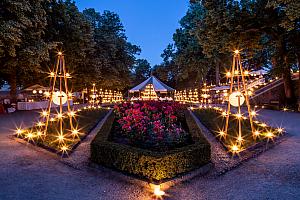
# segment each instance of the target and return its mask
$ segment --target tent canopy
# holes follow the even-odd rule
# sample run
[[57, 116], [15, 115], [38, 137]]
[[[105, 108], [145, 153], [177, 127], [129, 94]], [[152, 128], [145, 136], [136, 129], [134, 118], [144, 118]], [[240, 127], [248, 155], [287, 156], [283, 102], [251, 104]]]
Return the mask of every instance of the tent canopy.
[[140, 84], [129, 90], [130, 93], [136, 92], [143, 91], [148, 84], [152, 84], [155, 92], [163, 92], [174, 91], [174, 89], [168, 86], [159, 80], [154, 76], [152, 76]]
[[229, 90], [230, 88], [230, 86], [228, 85], [225, 85], [221, 86], [216, 86], [210, 89], [211, 90]]
[[[30, 92], [34, 90], [38, 90], [36, 91], [40, 90], [49, 91], [52, 89], [49, 87], [45, 87], [38, 84], [34, 84], [36, 85], [33, 85], [22, 90], [22, 92]], [[55, 90], [57, 90], [56, 87]]]

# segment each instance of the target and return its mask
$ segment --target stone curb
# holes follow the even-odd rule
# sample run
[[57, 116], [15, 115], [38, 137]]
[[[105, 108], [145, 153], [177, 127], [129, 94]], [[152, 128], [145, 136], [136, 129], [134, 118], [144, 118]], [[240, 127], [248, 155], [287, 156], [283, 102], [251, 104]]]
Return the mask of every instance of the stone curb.
[[90, 155], [90, 144], [101, 128], [106, 120], [113, 110], [110, 110], [102, 120], [98, 122], [98, 123], [90, 132], [85, 138], [85, 139], [81, 141], [79, 145], [77, 147], [69, 157], [62, 158], [60, 161], [65, 164], [76, 169], [81, 169], [86, 168], [87, 165], [88, 167]]

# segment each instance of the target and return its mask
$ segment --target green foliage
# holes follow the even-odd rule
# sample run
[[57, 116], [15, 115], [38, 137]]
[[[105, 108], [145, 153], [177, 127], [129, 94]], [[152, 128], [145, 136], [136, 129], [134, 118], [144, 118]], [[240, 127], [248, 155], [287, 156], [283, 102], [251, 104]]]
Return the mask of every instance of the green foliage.
[[119, 170], [127, 174], [131, 174], [140, 178], [148, 180], [152, 182], [158, 182], [167, 179], [173, 178], [181, 174], [198, 168], [210, 162], [210, 145], [202, 135], [201, 137], [201, 131], [192, 119], [191, 116], [188, 116], [187, 122], [195, 143], [175, 150], [163, 152], [156, 152], [107, 141], [109, 136], [114, 119], [113, 113], [111, 114], [103, 125], [101, 129], [91, 144], [91, 160], [96, 163]]
[[[154, 68], [154, 73], [158, 75], [160, 79], [167, 81], [171, 85], [177, 88], [192, 87], [204, 81], [210, 67], [207, 60], [202, 52], [203, 50], [199, 44], [196, 36], [194, 33], [197, 28], [197, 22], [203, 20], [204, 15], [204, 11], [200, 4], [192, 4], [189, 9], [186, 15], [180, 21], [181, 26], [173, 35], [174, 44], [169, 44], [161, 55], [164, 61], [161, 65]], [[159, 72], [163, 72], [161, 71], [166, 71], [167, 77], [159, 76]]]
[[151, 73], [151, 68], [150, 64], [147, 60], [143, 59], [137, 59], [133, 67], [133, 76], [134, 76], [133, 80], [133, 85], [136, 85], [142, 82], [149, 77], [150, 77]]
[[285, 28], [289, 30], [293, 30], [293, 29], [297, 28], [297, 23], [299, 23], [300, 15], [300, 5], [299, 1], [291, 0], [274, 0], [268, 2], [268, 7], [279, 9], [285, 14], [282, 20], [280, 25]]
[[197, 87], [197, 85], [206, 79], [210, 82], [218, 84], [220, 79], [220, 74], [225, 74], [232, 62], [232, 52], [236, 49], [242, 50], [243, 66], [250, 70], [255, 70], [264, 67], [271, 67], [272, 73], [283, 77], [285, 89], [286, 102], [292, 105], [294, 96], [291, 81], [290, 69], [298, 64], [300, 60], [299, 12], [300, 2], [291, 0], [276, 0], [272, 1], [264, 0], [257, 1], [245, 0], [238, 1], [230, 0], [212, 0], [200, 1], [196, 0], [191, 2], [190, 8], [180, 22], [180, 28], [173, 34], [174, 45], [168, 45], [163, 54], [164, 62], [155, 68], [156, 71], [163, 72], [163, 77], [173, 83], [173, 87], [179, 88], [184, 87]]
[[[57, 47], [55, 48], [58, 50], [62, 50], [65, 55], [66, 64], [68, 68], [71, 72], [73, 77], [72, 81], [76, 89], [86, 86], [91, 80], [96, 78], [97, 74], [95, 69], [95, 65], [90, 56], [93, 54], [94, 50], [93, 32], [92, 28], [81, 12], [79, 11], [74, 2], [69, 1], [71, 0], [64, 1], [60, 1], [52, 0], [45, 3], [44, 7], [47, 14], [47, 23], [45, 39], [46, 40], [51, 43], [55, 43]], [[52, 66], [56, 55], [56, 51], [52, 51], [51, 61], [47, 65], [47, 67], [45, 67], [45, 71], [47, 71], [49, 66]]]
[[107, 88], [119, 89], [123, 89], [130, 85], [130, 71], [135, 62], [135, 54], [138, 54], [140, 52], [140, 48], [128, 42], [126, 37], [124, 28], [118, 15], [114, 13], [109, 11], [105, 11], [102, 15], [93, 9], [87, 9], [83, 11], [85, 18], [89, 21], [93, 28], [94, 32], [95, 50], [93, 55], [93, 60], [96, 64], [99, 76], [95, 81], [100, 86]]
[[44, 85], [47, 84], [47, 74], [52, 67], [55, 59], [57, 51], [63, 51], [65, 55], [66, 63], [72, 74], [73, 78], [71, 80], [73, 89], [78, 90], [88, 87], [95, 81], [98, 85], [106, 88], [119, 89], [124, 89], [130, 85], [130, 71], [136, 60], [135, 55], [140, 52], [140, 48], [128, 42], [126, 37], [124, 28], [118, 15], [109, 11], [105, 11], [101, 14], [93, 9], [87, 9], [82, 12], [79, 11], [74, 1], [68, 0], [46, 0], [48, 1], [36, 0], [29, 1], [23, 0], [12, 1], [4, 0], [0, 2], [0, 78], [1, 82], [8, 81], [12, 88], [11, 92], [14, 97], [17, 85], [23, 86], [39, 83]]
[[22, 84], [31, 79], [32, 75], [40, 72], [41, 68], [41, 63], [48, 60], [48, 44], [43, 39], [45, 29], [47, 23], [46, 18], [46, 14], [42, 6], [43, 1], [39, 0], [25, 1], [27, 0], [20, 0], [14, 1], [4, 0], [0, 2], [0, 74], [2, 75], [1, 79], [5, 78], [11, 86], [11, 92], [13, 99], [15, 96], [17, 84]]

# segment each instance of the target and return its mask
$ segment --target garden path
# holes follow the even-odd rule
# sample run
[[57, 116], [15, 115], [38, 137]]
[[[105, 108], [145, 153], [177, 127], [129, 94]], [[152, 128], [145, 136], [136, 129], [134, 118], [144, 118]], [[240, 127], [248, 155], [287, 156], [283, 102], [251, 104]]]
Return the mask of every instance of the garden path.
[[[20, 143], [11, 137], [16, 124], [23, 122], [28, 126], [38, 114], [31, 112], [19, 112], [8, 115], [0, 115], [0, 200], [30, 200], [74, 200], [115, 199], [119, 200], [128, 199], [149, 199], [149, 192], [143, 188], [125, 181], [121, 181], [114, 174], [108, 170], [97, 170], [89, 169], [77, 170], [64, 164], [53, 154], [41, 149], [33, 148], [32, 145], [27, 145]], [[190, 180], [177, 185], [166, 192], [170, 195], [167, 199], [191, 200], [196, 199], [287, 199], [300, 199], [300, 114], [266, 110], [262, 110], [259, 117], [270, 125], [277, 126], [283, 125], [290, 136], [278, 145], [264, 153], [244, 163], [237, 168], [218, 177], [196, 177]]]

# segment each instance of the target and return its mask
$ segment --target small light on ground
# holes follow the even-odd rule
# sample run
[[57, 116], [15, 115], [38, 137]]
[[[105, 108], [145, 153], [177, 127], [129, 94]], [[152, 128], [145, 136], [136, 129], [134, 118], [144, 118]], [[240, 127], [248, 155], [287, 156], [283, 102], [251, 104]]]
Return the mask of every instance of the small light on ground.
[[166, 194], [165, 193], [165, 192], [161, 190], [161, 189], [160, 185], [154, 185], [154, 191], [153, 192], [156, 197], [161, 197]]
[[237, 140], [239, 143], [243, 142], [244, 139], [240, 136], [237, 138]]
[[69, 147], [65, 145], [63, 145], [60, 149], [63, 154], [64, 154], [65, 152], [66, 154], [69, 149]]
[[272, 139], [274, 136], [274, 134], [270, 131], [266, 133], [266, 137]]
[[74, 111], [71, 111], [68, 113], [70, 117], [71, 115], [72, 117], [75, 116], [75, 112]]
[[37, 125], [38, 126], [40, 127], [46, 125], [42, 122], [38, 122]]
[[48, 112], [46, 111], [42, 111], [41, 115], [44, 117], [46, 117], [48, 114]]
[[222, 112], [222, 116], [225, 116], [223, 117], [227, 116], [227, 114], [224, 110], [224, 112]]
[[251, 115], [254, 116], [258, 115], [257, 114], [256, 111], [251, 111]]
[[223, 137], [227, 134], [223, 131], [219, 131], [219, 136], [221, 137]]
[[259, 131], [255, 131], [254, 134], [255, 136], [259, 136], [260, 134], [260, 132]]
[[51, 119], [50, 117], [50, 122], [54, 122], [55, 120], [56, 119], [52, 117]]
[[60, 113], [58, 113], [57, 116], [58, 119], [60, 119], [64, 116]]
[[64, 142], [65, 138], [63, 134], [59, 134], [57, 137], [59, 142], [60, 143]]
[[265, 127], [268, 126], [264, 123], [260, 124], [261, 127]]
[[18, 135], [23, 133], [23, 130], [21, 129], [17, 129], [16, 132]]
[[230, 147], [232, 153], [235, 153], [233, 154], [238, 153], [239, 153], [240, 149], [238, 145], [234, 144]]
[[285, 130], [282, 128], [277, 128], [277, 132], [280, 133], [281, 133]]
[[235, 115], [237, 119], [241, 119], [242, 118], [242, 114], [239, 113]]

